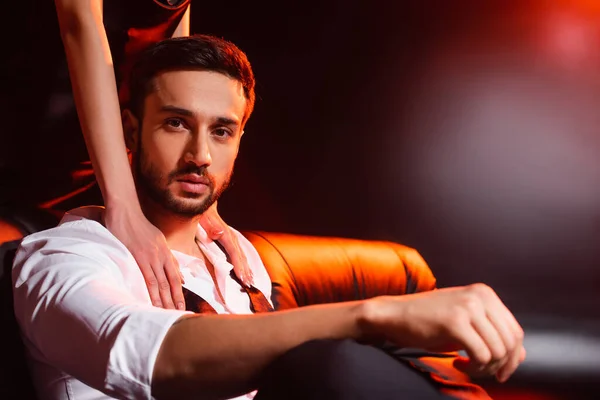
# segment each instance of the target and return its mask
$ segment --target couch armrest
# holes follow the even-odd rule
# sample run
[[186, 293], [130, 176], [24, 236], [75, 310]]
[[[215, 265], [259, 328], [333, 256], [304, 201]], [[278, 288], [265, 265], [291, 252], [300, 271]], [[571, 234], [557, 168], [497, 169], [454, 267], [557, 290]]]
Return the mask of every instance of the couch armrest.
[[242, 232], [254, 245], [264, 263], [273, 283], [273, 299], [276, 309], [286, 309], [314, 304], [329, 303], [364, 299], [382, 295], [400, 295], [435, 289], [435, 278], [424, 260], [416, 250], [396, 243], [389, 242], [308, 236], [252, 231]]

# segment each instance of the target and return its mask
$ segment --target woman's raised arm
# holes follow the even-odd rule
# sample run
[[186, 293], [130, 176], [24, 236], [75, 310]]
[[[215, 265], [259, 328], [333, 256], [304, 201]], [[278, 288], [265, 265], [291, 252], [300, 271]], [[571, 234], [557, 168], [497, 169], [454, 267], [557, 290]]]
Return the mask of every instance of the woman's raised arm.
[[55, 2], [72, 85], [74, 98], [84, 138], [106, 206], [106, 226], [133, 254], [145, 278], [153, 304], [167, 308], [185, 308], [181, 286], [181, 278], [177, 263], [169, 249], [162, 233], [147, 220], [141, 210], [129, 164], [123, 134], [114, 68], [106, 34], [102, 20], [102, 1], [56, 0]]

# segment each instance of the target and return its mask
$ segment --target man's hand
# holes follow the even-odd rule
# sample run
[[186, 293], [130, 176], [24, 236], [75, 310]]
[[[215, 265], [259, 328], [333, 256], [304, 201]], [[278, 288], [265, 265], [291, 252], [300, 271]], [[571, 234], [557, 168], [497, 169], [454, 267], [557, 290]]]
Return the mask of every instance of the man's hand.
[[500, 382], [506, 381], [525, 357], [523, 342], [524, 332], [514, 317], [491, 288], [483, 284], [475, 284], [469, 286], [443, 289], [406, 296], [392, 297], [379, 297], [367, 301], [365, 311], [364, 324], [368, 333], [383, 337], [404, 347], [414, 347], [434, 351], [446, 351], [465, 350], [470, 359], [458, 359], [455, 363], [456, 367], [472, 375], [495, 375]]
[[237, 236], [221, 218], [217, 211], [217, 204], [216, 202], [201, 216], [200, 223], [211, 239], [221, 243], [229, 256], [230, 260], [234, 267], [234, 271], [237, 277], [247, 286], [253, 285], [253, 275], [246, 258], [239, 244]]
[[111, 207], [107, 204], [104, 222], [108, 230], [125, 245], [134, 257], [141, 271], [146, 283], [153, 306], [165, 308], [185, 310], [185, 303], [182, 290], [183, 278], [179, 270], [178, 262], [172, 254], [161, 231], [149, 222], [140, 210], [126, 210], [122, 207]]

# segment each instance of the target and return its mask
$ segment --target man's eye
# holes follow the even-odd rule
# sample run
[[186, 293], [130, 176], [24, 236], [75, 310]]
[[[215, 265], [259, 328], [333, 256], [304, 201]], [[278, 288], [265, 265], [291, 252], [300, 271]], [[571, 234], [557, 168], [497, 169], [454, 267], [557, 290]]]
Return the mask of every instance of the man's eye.
[[175, 118], [169, 118], [171, 119], [167, 119], [166, 122], [165, 122], [168, 127], [178, 129], [183, 127], [184, 125], [183, 121], [179, 119]]
[[231, 132], [228, 130], [224, 128], [219, 128], [214, 130], [214, 132], [216, 136], [223, 138], [227, 137], [232, 136]]

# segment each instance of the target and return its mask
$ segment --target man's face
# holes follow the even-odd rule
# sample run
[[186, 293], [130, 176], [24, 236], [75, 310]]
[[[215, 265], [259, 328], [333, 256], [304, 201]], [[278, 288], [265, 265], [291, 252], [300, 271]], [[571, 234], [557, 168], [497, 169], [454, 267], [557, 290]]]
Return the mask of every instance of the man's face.
[[242, 85], [237, 81], [219, 73], [204, 71], [190, 70], [164, 72], [154, 78], [154, 90], [145, 98], [143, 122], [140, 129], [134, 129], [134, 138], [137, 133], [134, 155], [134, 163], [136, 184], [142, 196], [147, 196], [169, 211], [185, 217], [197, 216], [207, 210], [227, 187], [232, 173], [242, 134], [242, 125], [246, 104]]

